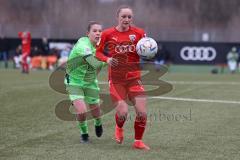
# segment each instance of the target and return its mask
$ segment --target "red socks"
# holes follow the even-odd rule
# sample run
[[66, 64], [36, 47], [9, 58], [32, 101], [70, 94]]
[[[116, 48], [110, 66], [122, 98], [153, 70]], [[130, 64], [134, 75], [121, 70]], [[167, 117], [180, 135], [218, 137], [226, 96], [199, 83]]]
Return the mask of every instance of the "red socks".
[[142, 115], [140, 116], [136, 116], [134, 127], [135, 131], [135, 140], [141, 140], [143, 136], [145, 129], [147, 120], [147, 116], [146, 115]]
[[122, 128], [125, 122], [127, 117], [125, 116], [119, 117], [117, 113], [115, 115], [115, 119], [116, 123], [120, 129], [121, 128]]
[[[147, 120], [147, 116], [145, 115], [138, 115], [140, 116], [136, 116], [134, 127], [135, 131], [135, 140], [141, 140], [143, 136], [145, 129]], [[126, 117], [125, 116], [119, 117], [117, 113], [116, 112], [115, 117], [116, 123], [119, 128], [122, 128], [126, 120]]]

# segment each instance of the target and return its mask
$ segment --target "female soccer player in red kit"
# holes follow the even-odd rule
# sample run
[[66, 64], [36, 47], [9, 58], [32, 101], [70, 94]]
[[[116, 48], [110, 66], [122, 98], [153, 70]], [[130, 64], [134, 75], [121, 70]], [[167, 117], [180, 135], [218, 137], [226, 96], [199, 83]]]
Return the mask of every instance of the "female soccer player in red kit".
[[121, 6], [117, 11], [118, 26], [110, 28], [102, 32], [101, 39], [96, 52], [96, 57], [100, 60], [109, 63], [109, 77], [110, 93], [113, 101], [116, 105], [116, 111], [115, 118], [116, 122], [115, 131], [115, 138], [116, 142], [121, 144], [123, 141], [123, 126], [128, 114], [128, 104], [125, 102], [128, 98], [134, 105], [136, 113], [136, 117], [134, 125], [135, 133], [135, 140], [133, 144], [133, 148], [140, 149], [149, 150], [150, 148], [142, 142], [142, 139], [146, 125], [147, 120], [146, 105], [146, 99], [143, 86], [141, 82], [140, 62], [140, 58], [136, 52], [136, 44], [141, 38], [145, 36], [145, 32], [141, 29], [132, 25], [133, 13], [132, 9], [128, 6]]
[[20, 39], [21, 37], [22, 43], [22, 62], [21, 60], [22, 64], [22, 73], [29, 73], [29, 66], [27, 62], [27, 58], [30, 54], [31, 50], [31, 36], [30, 32], [28, 32], [24, 31], [26, 32], [19, 32], [18, 35]]

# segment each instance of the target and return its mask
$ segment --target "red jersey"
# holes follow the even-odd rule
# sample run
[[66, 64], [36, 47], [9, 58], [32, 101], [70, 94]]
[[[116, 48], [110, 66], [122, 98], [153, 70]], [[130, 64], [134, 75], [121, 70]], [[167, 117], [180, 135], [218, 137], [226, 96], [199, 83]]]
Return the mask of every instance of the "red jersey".
[[21, 37], [22, 41], [22, 53], [25, 54], [30, 54], [31, 48], [31, 34], [28, 32], [19, 32], [18, 35], [20, 39]]
[[136, 45], [139, 40], [146, 35], [143, 29], [131, 26], [128, 31], [121, 32], [119, 31], [114, 27], [107, 29], [106, 30], [102, 32], [101, 39], [99, 45], [97, 46], [96, 57], [97, 58], [102, 61], [106, 62], [109, 56], [117, 59], [119, 64], [115, 67], [110, 66], [109, 69], [109, 79], [113, 81], [114, 82], [123, 82], [127, 80], [138, 78], [141, 76], [139, 63], [140, 65], [140, 58], [137, 53], [136, 50]]

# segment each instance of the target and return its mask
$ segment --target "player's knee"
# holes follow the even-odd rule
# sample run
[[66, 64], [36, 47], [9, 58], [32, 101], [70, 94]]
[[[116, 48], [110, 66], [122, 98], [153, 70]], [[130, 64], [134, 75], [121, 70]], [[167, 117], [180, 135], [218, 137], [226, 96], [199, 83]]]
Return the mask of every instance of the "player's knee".
[[118, 104], [117, 109], [118, 114], [121, 116], [127, 116], [128, 112], [128, 106], [126, 102], [122, 101], [121, 100]]
[[138, 106], [141, 107], [145, 107], [146, 106], [146, 102], [147, 100], [145, 96], [136, 96], [138, 97], [134, 97], [133, 100], [134, 105], [138, 107]]
[[118, 117], [123, 117], [127, 118], [128, 112], [126, 111], [119, 111], [116, 113], [120, 116]]
[[128, 113], [128, 111], [126, 110], [119, 110], [117, 113], [120, 118], [124, 120], [127, 119]]
[[74, 100], [73, 103], [74, 106], [76, 111], [78, 114], [82, 114], [86, 112], [87, 111], [85, 103], [83, 100], [77, 99], [78, 100]]
[[127, 117], [128, 113], [128, 110], [126, 109], [121, 109], [117, 111], [117, 114], [122, 117]]

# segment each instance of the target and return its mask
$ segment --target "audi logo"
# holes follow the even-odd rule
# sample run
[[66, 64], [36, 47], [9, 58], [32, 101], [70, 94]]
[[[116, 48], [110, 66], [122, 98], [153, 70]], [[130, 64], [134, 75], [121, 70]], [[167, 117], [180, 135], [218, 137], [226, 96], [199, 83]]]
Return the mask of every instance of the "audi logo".
[[136, 45], [116, 45], [115, 48], [115, 52], [118, 53], [124, 53], [135, 52], [136, 51], [135, 46]]
[[180, 52], [180, 55], [183, 60], [190, 61], [190, 60], [195, 61], [211, 61], [215, 59], [217, 54], [216, 50], [212, 47], [193, 47], [185, 46], [187, 47], [183, 47]]

